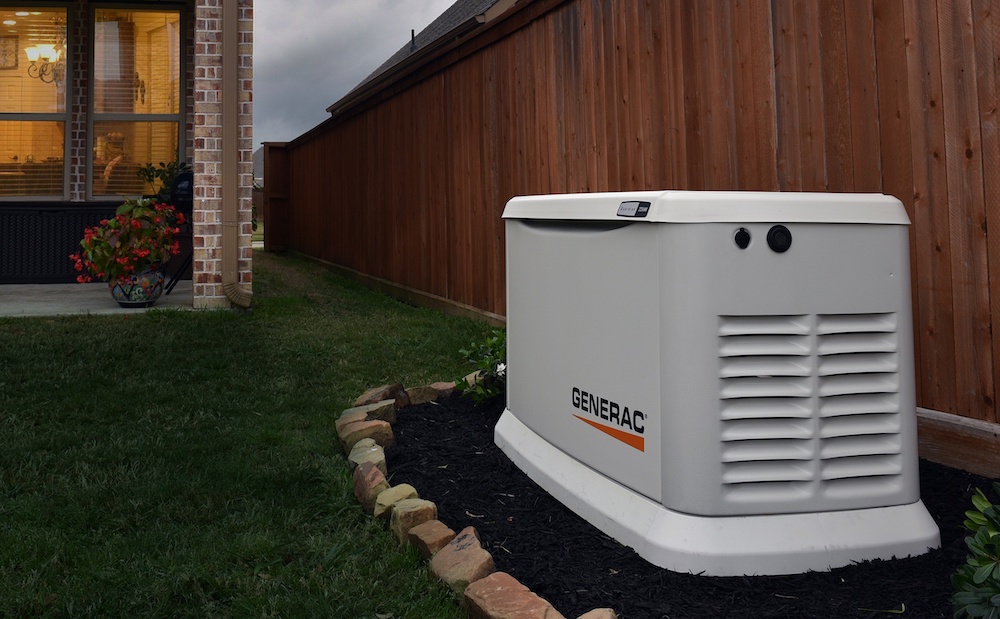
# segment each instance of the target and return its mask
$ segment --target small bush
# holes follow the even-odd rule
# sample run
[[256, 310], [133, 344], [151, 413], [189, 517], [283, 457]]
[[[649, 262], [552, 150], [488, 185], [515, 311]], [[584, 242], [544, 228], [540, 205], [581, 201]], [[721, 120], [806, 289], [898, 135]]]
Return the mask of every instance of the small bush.
[[504, 391], [506, 372], [506, 331], [502, 329], [496, 329], [482, 341], [470, 343], [470, 347], [459, 351], [474, 367], [478, 375], [477, 379], [470, 382], [464, 378], [456, 380], [456, 392], [470, 394], [476, 403], [484, 401]]
[[[964, 539], [971, 552], [966, 562], [952, 577], [954, 589], [953, 600], [956, 618], [964, 617], [1000, 619], [1000, 538], [997, 533], [1000, 529], [1000, 509], [990, 501], [982, 491], [978, 489], [972, 499], [974, 510], [966, 511], [965, 527], [974, 533]], [[993, 492], [1000, 495], [1000, 483], [993, 483]]]

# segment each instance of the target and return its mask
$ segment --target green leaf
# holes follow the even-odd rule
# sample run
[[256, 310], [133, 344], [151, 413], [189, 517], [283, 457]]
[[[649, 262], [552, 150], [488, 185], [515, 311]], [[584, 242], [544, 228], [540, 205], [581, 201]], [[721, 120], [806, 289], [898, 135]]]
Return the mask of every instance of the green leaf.
[[965, 606], [971, 604], [979, 603], [981, 597], [979, 594], [965, 591], [954, 593], [953, 598], [953, 602], [957, 605]]
[[996, 535], [997, 531], [1000, 531], [1000, 511], [995, 506], [991, 506], [984, 512], [984, 516], [991, 535]]
[[977, 489], [971, 500], [976, 509], [982, 512], [992, 505], [991, 504], [987, 497], [983, 494], [981, 490]]
[[987, 580], [996, 568], [996, 564], [990, 562], [978, 568], [973, 576], [973, 582], [980, 584]]
[[977, 538], [973, 536], [965, 537], [966, 544], [973, 553], [974, 555], [979, 556], [986, 554], [986, 550], [984, 546]]

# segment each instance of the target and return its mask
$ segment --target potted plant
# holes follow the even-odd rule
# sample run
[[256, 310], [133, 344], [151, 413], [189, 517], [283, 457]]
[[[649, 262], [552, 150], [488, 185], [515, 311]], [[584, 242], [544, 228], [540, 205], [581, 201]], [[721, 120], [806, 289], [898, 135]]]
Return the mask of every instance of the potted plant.
[[113, 218], [102, 220], [99, 225], [85, 229], [80, 251], [69, 256], [80, 273], [76, 280], [82, 283], [93, 281], [94, 278], [108, 282], [112, 295], [121, 307], [149, 307], [162, 293], [166, 262], [179, 251], [179, 243], [174, 239], [186, 218], [172, 206], [149, 197], [135, 200], [126, 200], [117, 210]]
[[[191, 166], [184, 162], [173, 161], [169, 163], [160, 162], [156, 167], [151, 162], [139, 168], [136, 173], [139, 178], [147, 184], [151, 191], [156, 191], [154, 195], [160, 202], [169, 202], [171, 190], [178, 175], [191, 170]], [[160, 182], [157, 188], [157, 181]]]

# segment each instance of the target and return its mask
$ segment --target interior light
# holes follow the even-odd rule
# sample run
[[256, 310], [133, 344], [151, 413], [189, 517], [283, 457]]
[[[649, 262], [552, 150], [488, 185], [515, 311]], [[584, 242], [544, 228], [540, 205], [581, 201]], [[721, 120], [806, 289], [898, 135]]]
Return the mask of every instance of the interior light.
[[53, 57], [56, 53], [55, 50], [55, 46], [52, 44], [37, 44], [36, 47], [38, 51], [38, 56], [43, 62], [47, 62], [54, 61]]
[[16, 20], [8, 19], [9, 20], [5, 20], [1, 23], [8, 26], [13, 26], [17, 24]]
[[44, 83], [61, 82], [65, 79], [65, 63], [60, 60], [62, 53], [62, 49], [56, 49], [56, 45], [39, 43], [25, 48], [24, 51], [29, 61], [27, 72], [28, 76], [39, 79]]
[[15, 12], [15, 15], [19, 17], [24, 17], [29, 16], [29, 12], [25, 11], [19, 11]]

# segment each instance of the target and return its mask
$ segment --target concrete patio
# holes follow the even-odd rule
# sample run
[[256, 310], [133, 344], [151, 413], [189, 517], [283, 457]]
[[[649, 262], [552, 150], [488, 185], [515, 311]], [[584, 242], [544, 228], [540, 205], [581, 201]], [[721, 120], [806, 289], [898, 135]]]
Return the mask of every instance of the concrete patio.
[[[147, 311], [147, 309], [127, 309], [119, 307], [111, 296], [106, 283], [74, 284], [20, 284], [0, 285], [0, 317], [55, 316], [90, 314], [127, 314]], [[191, 280], [180, 280], [169, 295], [163, 294], [151, 309], [167, 309], [190, 310], [193, 306], [193, 288]]]

